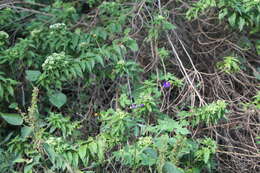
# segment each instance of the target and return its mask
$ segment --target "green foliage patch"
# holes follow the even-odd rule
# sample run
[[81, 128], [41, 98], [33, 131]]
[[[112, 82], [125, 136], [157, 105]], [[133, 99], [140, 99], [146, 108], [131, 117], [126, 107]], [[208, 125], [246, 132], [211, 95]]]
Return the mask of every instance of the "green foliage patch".
[[[14, 2], [13, 7], [7, 2], [0, 10], [0, 170], [7, 173], [60, 172], [78, 173], [97, 172], [112, 172], [117, 169], [138, 172], [179, 173], [212, 172], [217, 170], [216, 154], [218, 146], [216, 139], [206, 136], [196, 136], [196, 129], [207, 127], [211, 127], [227, 120], [229, 102], [220, 98], [209, 103], [197, 104], [198, 98], [195, 91], [199, 90], [202, 83], [196, 83], [197, 77], [190, 79], [197, 71], [190, 75], [185, 72], [191, 70], [185, 67], [178, 69], [173, 65], [177, 60], [179, 66], [183, 66], [182, 61], [175, 57], [165, 40], [175, 30], [180, 29], [171, 20], [169, 10], [161, 6], [161, 1], [126, 1], [122, 0], [108, 1], [95, 0], [79, 1], [54, 1], [30, 0], [22, 2]], [[208, 10], [214, 8], [218, 10], [217, 15], [221, 21], [226, 19], [232, 29], [240, 31], [247, 30], [252, 34], [258, 33], [260, 26], [260, 0], [230, 0], [200, 0], [192, 3], [186, 14], [187, 19], [195, 19]], [[222, 61], [218, 60], [214, 67], [227, 75], [235, 75], [243, 70], [243, 62], [235, 56], [224, 56]], [[259, 91], [248, 105], [259, 110], [260, 104], [260, 94]], [[259, 55], [259, 45], [256, 41], [255, 50]], [[142, 55], [142, 51], [150, 48], [147, 55]], [[140, 20], [140, 26], [135, 25], [135, 20]], [[258, 71], [254, 71], [255, 77], [259, 78]], [[192, 93], [186, 95], [185, 90], [190, 91], [191, 87]], [[137, 35], [137, 31], [143, 34]], [[173, 105], [178, 102], [178, 106]], [[139, 27], [143, 30], [138, 31]]]

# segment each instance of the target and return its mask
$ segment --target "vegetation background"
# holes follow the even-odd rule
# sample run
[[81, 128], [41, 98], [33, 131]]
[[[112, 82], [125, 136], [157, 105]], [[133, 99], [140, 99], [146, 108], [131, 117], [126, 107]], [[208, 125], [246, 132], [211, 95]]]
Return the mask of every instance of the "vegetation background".
[[117, 0], [111, 1], [91, 0], [3, 0], [0, 3], [0, 173], [80, 173], [103, 172], [126, 173], [130, 172], [187, 173], [213, 172], [226, 173], [260, 173], [260, 4], [260, 0]]

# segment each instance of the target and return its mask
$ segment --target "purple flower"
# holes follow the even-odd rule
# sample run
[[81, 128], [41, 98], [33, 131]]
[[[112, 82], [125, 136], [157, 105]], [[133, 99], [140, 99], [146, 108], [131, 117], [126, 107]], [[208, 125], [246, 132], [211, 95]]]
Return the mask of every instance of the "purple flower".
[[163, 84], [163, 88], [167, 88], [171, 87], [171, 83], [167, 81], [166, 80]]
[[130, 109], [134, 109], [137, 108], [136, 104], [132, 104], [130, 107]]
[[140, 107], [144, 107], [144, 104], [136, 105], [137, 104], [132, 104], [130, 107], [130, 109], [135, 109]]

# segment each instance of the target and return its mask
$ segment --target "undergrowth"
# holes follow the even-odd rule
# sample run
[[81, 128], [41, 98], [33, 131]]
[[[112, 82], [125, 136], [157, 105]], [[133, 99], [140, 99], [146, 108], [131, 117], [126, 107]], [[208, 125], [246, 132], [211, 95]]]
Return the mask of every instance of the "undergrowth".
[[260, 42], [259, 38], [260, 18], [260, 0], [219, 0], [178, 1], [148, 0], [139, 1], [127, 0], [103, 1], [99, 0], [75, 1], [60, 1], [26, 0], [28, 1], [4, 1], [0, 3], [0, 158], [0, 171], [7, 173], [61, 172], [78, 173], [103, 172], [148, 172], [171, 173], [228, 172], [259, 172], [259, 141], [260, 135], [259, 124], [260, 94], [259, 90], [260, 72]]

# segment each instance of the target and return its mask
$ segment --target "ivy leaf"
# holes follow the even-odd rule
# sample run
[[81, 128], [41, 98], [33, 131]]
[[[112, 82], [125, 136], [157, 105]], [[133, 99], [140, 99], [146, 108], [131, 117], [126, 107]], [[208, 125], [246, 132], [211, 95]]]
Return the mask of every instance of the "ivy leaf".
[[27, 70], [26, 73], [26, 79], [32, 82], [37, 80], [41, 74], [41, 72], [39, 71], [31, 70]]
[[23, 121], [23, 120], [20, 114], [10, 113], [0, 113], [0, 116], [8, 123], [12, 125], [22, 125]]
[[57, 92], [49, 96], [49, 100], [52, 104], [58, 108], [60, 108], [67, 102], [67, 98], [66, 95], [61, 92]]

